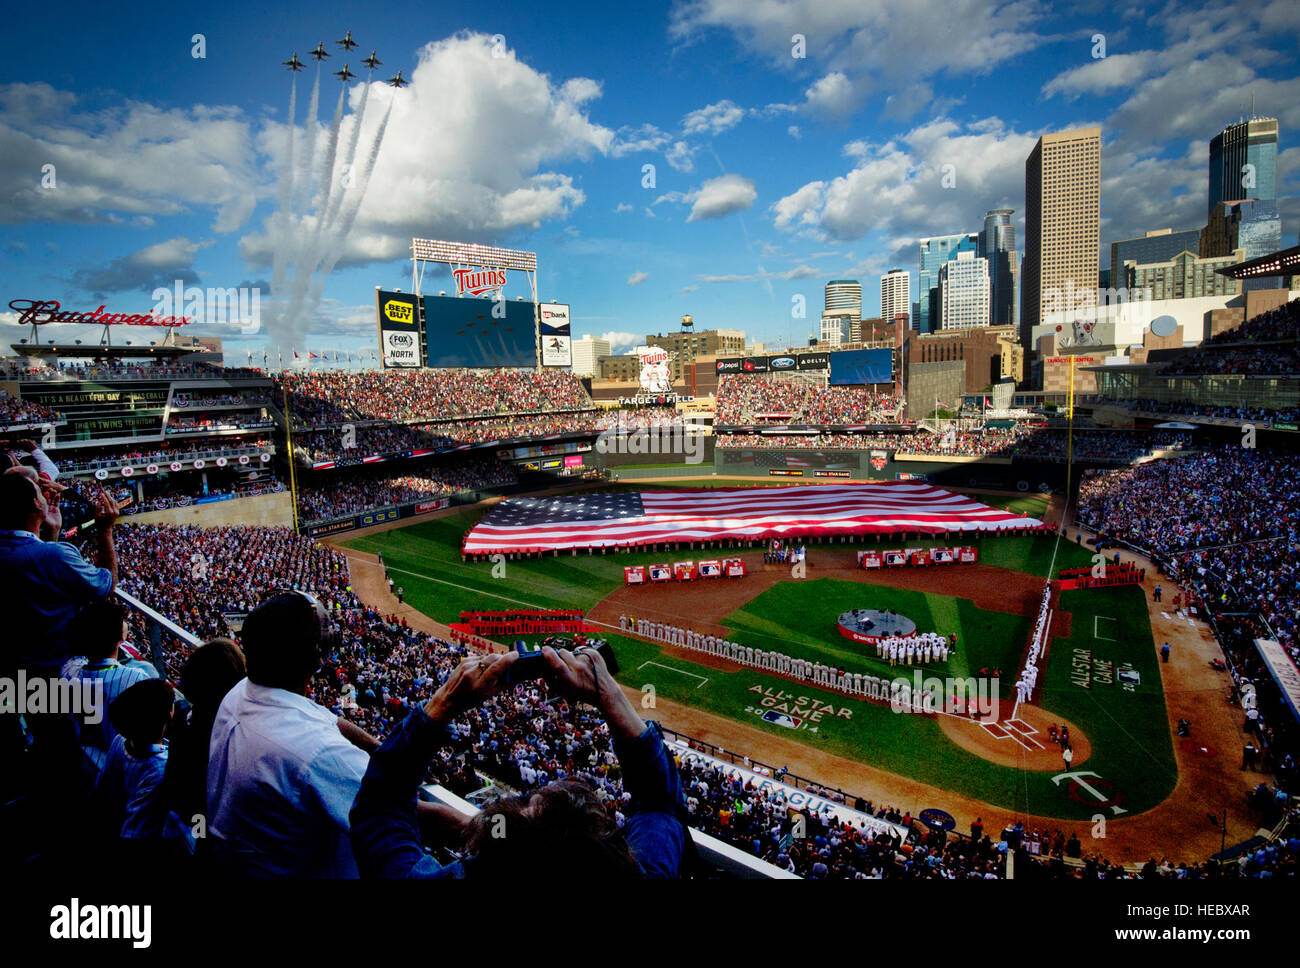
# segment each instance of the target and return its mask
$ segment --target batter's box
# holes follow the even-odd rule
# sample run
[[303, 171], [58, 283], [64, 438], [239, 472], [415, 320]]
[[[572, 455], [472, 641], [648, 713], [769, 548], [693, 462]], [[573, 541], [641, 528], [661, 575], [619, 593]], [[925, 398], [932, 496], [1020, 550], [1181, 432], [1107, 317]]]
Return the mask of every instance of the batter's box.
[[996, 739], [1001, 740], [1011, 738], [1011, 734], [998, 723], [983, 723], [981, 727]]
[[1027, 736], [1036, 734], [1038, 731], [1025, 721], [1017, 719], [1005, 720], [1005, 726]]

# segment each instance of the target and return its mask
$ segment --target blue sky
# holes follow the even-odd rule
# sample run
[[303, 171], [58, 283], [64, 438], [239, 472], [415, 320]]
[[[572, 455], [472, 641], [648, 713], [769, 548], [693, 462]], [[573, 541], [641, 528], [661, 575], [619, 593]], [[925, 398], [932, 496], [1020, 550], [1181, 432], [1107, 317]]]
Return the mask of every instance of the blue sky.
[[[1292, 2], [1132, 5], [922, 0], [903, 4], [858, 0], [699, 0], [683, 3], [301, 5], [226, 3], [200, 14], [150, 2], [119, 9], [76, 3], [58, 7], [57, 23], [31, 6], [12, 14], [0, 85], [0, 309], [14, 298], [54, 298], [75, 309], [147, 312], [157, 286], [265, 286], [276, 273], [273, 251], [315, 226], [311, 196], [279, 222], [292, 77], [279, 63], [296, 51], [310, 66], [296, 77], [300, 133], [315, 69], [306, 52], [322, 39], [328, 51], [316, 137], [322, 159], [339, 84], [328, 73], [377, 49], [380, 81], [400, 67], [413, 84], [401, 91], [376, 83], [361, 127], [354, 169], [361, 172], [385, 111], [392, 110], [363, 196], [354, 177], [335, 207], [356, 215], [337, 247], [305, 335], [277, 321], [280, 304], [264, 291], [260, 332], [208, 325], [227, 340], [228, 362], [264, 344], [349, 350], [374, 343], [374, 288], [410, 286], [409, 240], [413, 235], [506, 245], [538, 252], [542, 296], [571, 303], [575, 333], [609, 334], [625, 347], [692, 314], [698, 328], [735, 327], [769, 343], [802, 342], [815, 325], [827, 279], [860, 278], [866, 316], [879, 311], [879, 274], [896, 265], [916, 272], [916, 242], [924, 236], [976, 230], [987, 208], [1014, 207], [1023, 246], [1023, 160], [1042, 131], [1103, 125], [1102, 266], [1112, 240], [1160, 227], [1191, 228], [1204, 224], [1207, 140], [1250, 107], [1281, 120], [1280, 191], [1286, 245], [1300, 232], [1300, 7]], [[363, 91], [352, 84], [339, 143], [347, 144]], [[333, 42], [350, 28], [360, 47], [346, 54]], [[425, 290], [450, 289], [450, 278], [426, 276]], [[8, 313], [0, 321], [6, 345], [17, 332]], [[943, 187], [944, 165], [953, 165], [956, 187]], [[527, 291], [515, 277], [505, 295]]]

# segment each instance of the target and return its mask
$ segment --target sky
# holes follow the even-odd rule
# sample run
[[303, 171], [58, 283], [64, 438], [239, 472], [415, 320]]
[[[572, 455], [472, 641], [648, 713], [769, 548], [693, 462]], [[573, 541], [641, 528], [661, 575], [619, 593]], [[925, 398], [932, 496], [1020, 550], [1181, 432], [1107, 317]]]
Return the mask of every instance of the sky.
[[[1284, 245], [1296, 244], [1300, 218], [1300, 5], [1291, 0], [1192, 4], [1043, 3], [1038, 0], [691, 0], [667, 3], [520, 3], [252, 4], [233, 0], [198, 13], [148, 1], [120, 7], [75, 2], [59, 6], [57, 23], [31, 5], [9, 14], [0, 88], [0, 335], [6, 347], [25, 334], [6, 305], [13, 299], [56, 299], [71, 310], [137, 313], [167, 307], [155, 291], [187, 287], [259, 290], [259, 315], [242, 320], [205, 319], [191, 331], [224, 337], [227, 363], [321, 349], [353, 352], [375, 345], [375, 287], [411, 289], [411, 237], [477, 242], [537, 252], [539, 296], [571, 304], [574, 333], [608, 337], [618, 352], [694, 317], [696, 329], [738, 328], [769, 346], [804, 343], [817, 325], [827, 280], [855, 277], [863, 283], [865, 317], [879, 313], [879, 275], [893, 267], [911, 270], [914, 299], [919, 238], [978, 230], [987, 209], [1012, 207], [1023, 250], [1024, 160], [1042, 132], [1102, 125], [1102, 268], [1112, 241], [1167, 227], [1180, 231], [1205, 224], [1208, 139], [1249, 112], [1280, 118], [1279, 192]], [[325, 42], [316, 125], [306, 126], [317, 63], [307, 52]], [[330, 134], [344, 61], [361, 76], [348, 87], [336, 138]], [[448, 273], [429, 267], [423, 291], [454, 290]], [[58, 326], [58, 339], [98, 339], [99, 327]], [[523, 276], [512, 272], [505, 296], [528, 295]], [[412, 84], [399, 90], [382, 83], [400, 68]], [[369, 76], [361, 61], [373, 48], [383, 64]], [[307, 68], [294, 74], [280, 64], [296, 52]], [[118, 326], [113, 340], [157, 336]], [[350, 29], [358, 47], [346, 52], [335, 43]], [[320, 177], [333, 144], [333, 177]]]

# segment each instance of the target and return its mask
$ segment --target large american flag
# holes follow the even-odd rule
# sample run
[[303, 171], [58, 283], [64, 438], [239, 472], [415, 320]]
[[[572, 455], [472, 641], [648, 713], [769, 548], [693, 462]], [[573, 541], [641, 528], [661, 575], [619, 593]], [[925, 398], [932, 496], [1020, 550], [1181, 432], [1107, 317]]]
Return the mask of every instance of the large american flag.
[[1041, 521], [991, 507], [922, 482], [879, 482], [775, 487], [608, 492], [548, 497], [509, 498], [498, 503], [467, 535], [462, 549], [470, 554], [640, 546], [659, 543], [735, 538], [757, 539], [801, 535], [822, 535], [993, 530], [1042, 527]]

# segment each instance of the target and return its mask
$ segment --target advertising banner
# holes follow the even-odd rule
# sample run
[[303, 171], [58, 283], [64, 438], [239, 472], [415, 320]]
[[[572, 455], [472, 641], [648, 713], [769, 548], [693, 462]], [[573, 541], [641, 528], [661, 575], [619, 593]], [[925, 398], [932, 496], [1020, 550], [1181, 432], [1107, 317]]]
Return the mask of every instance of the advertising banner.
[[723, 566], [726, 577], [743, 577], [746, 572], [744, 560], [738, 558], [723, 559]]
[[570, 306], [566, 304], [548, 303], [540, 303], [539, 308], [539, 320], [542, 349], [542, 366], [570, 367], [572, 363], [570, 317]]
[[878, 569], [882, 567], [882, 557], [881, 552], [872, 550], [859, 552], [858, 557], [858, 562], [860, 567], [866, 569]]
[[796, 357], [797, 361], [797, 369], [801, 371], [816, 370], [826, 370], [830, 367], [831, 354], [822, 352], [823, 353], [808, 353], [800, 354]]
[[378, 290], [376, 294], [378, 326], [383, 368], [412, 368], [421, 366], [419, 339], [419, 318], [417, 298], [411, 294]]
[[882, 556], [885, 567], [898, 567], [906, 564], [907, 558], [905, 552], [901, 549], [883, 550]]
[[954, 562], [954, 557], [951, 549], [944, 547], [931, 547], [930, 552], [931, 562], [935, 564], [950, 564]]
[[978, 552], [976, 548], [972, 546], [967, 546], [956, 549], [957, 561], [960, 563], [976, 563], [978, 558]]
[[695, 561], [686, 561], [684, 562], [676, 562], [674, 565], [674, 576], [677, 581], [693, 580], [695, 576]]
[[698, 573], [700, 578], [718, 578], [722, 576], [721, 562], [715, 559], [713, 560], [706, 560], [698, 562]]
[[645, 566], [625, 566], [624, 573], [625, 585], [641, 584], [645, 582], [646, 576], [646, 571]]
[[651, 582], [668, 581], [672, 579], [672, 572], [668, 564], [653, 564], [649, 566], [649, 574]]

